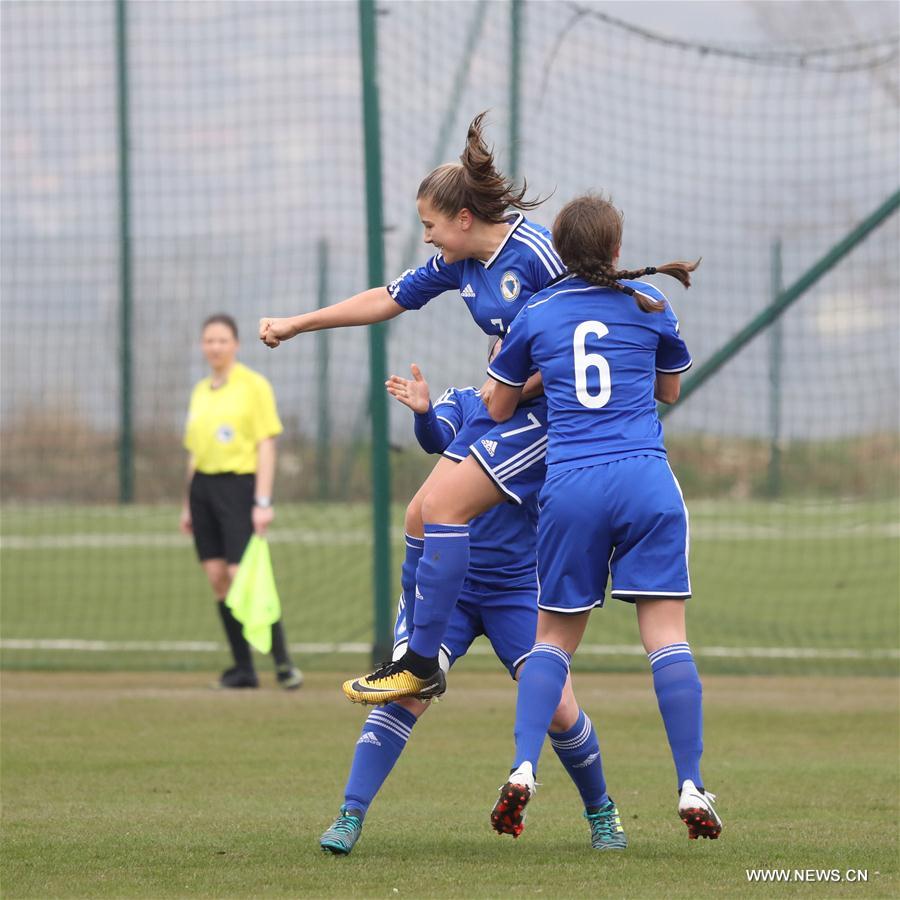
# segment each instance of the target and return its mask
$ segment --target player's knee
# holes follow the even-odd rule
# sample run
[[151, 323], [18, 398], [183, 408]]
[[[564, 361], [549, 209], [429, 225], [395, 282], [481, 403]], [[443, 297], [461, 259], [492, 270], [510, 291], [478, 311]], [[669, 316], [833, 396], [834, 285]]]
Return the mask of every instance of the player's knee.
[[416, 537], [421, 537], [423, 533], [422, 504], [421, 498], [418, 495], [412, 499], [407, 507], [405, 515], [405, 530], [407, 534]]
[[464, 506], [447, 491], [435, 491], [430, 493], [423, 499], [421, 509], [421, 516], [423, 523], [435, 524], [440, 523], [457, 523], [462, 524], [469, 521], [470, 516]]
[[428, 493], [423, 499], [421, 505], [421, 515], [423, 522], [436, 522], [435, 516], [438, 515], [442, 507], [439, 499]]

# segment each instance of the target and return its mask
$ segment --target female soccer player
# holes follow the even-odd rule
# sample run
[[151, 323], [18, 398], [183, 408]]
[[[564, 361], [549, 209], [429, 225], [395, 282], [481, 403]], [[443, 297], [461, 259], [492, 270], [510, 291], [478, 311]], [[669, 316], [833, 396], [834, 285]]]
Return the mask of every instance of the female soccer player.
[[542, 375], [549, 411], [548, 475], [542, 493], [538, 543], [539, 611], [536, 642], [523, 667], [518, 693], [515, 767], [492, 814], [492, 825], [500, 833], [515, 833], [534, 788], [534, 778], [543, 739], [593, 607], [603, 605], [608, 575], [612, 576], [611, 597], [635, 603], [641, 637], [651, 664], [655, 689], [677, 772], [680, 814], [692, 837], [718, 838], [722, 826], [709, 794], [704, 792], [699, 766], [702, 749], [702, 688], [686, 636], [684, 605], [691, 593], [688, 569], [688, 516], [677, 481], [669, 467], [654, 398], [670, 404], [678, 398], [681, 374], [691, 366], [691, 358], [680, 336], [678, 323], [664, 295], [652, 286], [632, 279], [657, 272], [675, 277], [686, 287], [697, 264], [677, 263], [635, 271], [617, 271], [623, 217], [608, 200], [592, 195], [571, 200], [560, 212], [552, 228], [556, 245], [571, 275], [533, 297], [517, 319], [488, 372], [498, 383], [489, 405], [492, 418], [501, 422], [515, 411], [524, 384], [535, 365]]
[[[493, 157], [481, 134], [484, 112], [471, 123], [461, 162], [439, 166], [420, 183], [416, 203], [424, 229], [424, 241], [437, 247], [439, 252], [417, 270], [408, 270], [386, 287], [373, 288], [334, 305], [291, 318], [261, 318], [260, 337], [271, 348], [302, 332], [385, 321], [412, 309], [417, 309], [447, 290], [457, 289], [476, 322], [487, 334], [502, 336], [529, 296], [565, 273], [546, 228], [527, 221], [521, 212], [509, 216], [508, 209], [529, 210], [540, 201], [525, 201], [525, 185], [518, 189], [495, 168]], [[439, 645], [468, 570], [470, 520], [506, 499], [518, 500], [504, 485], [511, 476], [543, 461], [546, 448], [546, 423], [532, 411], [509, 425], [482, 433], [464, 430], [445, 453], [461, 462], [458, 466], [440, 461], [418, 493], [407, 512], [407, 532], [425, 542], [412, 547], [408, 541], [403, 585], [406, 598], [418, 587], [422, 597], [415, 610], [415, 631], [404, 658], [363, 678], [347, 680], [343, 691], [353, 702], [368, 702], [375, 696], [386, 702], [405, 696], [434, 697], [444, 691], [444, 678], [438, 663]], [[541, 392], [534, 382], [524, 394], [527, 398]], [[473, 446], [473, 454], [459, 452]]]
[[[502, 504], [471, 522], [471, 552], [468, 573], [441, 645], [441, 665], [445, 671], [464, 655], [477, 635], [486, 634], [497, 656], [515, 679], [519, 664], [533, 644], [537, 616], [535, 566], [537, 494], [543, 481], [544, 464], [533, 466], [508, 483], [522, 498], [522, 505]], [[430, 704], [414, 698], [403, 698], [373, 711], [362, 727], [339, 815], [319, 841], [323, 850], [342, 855], [350, 853], [360, 835], [366, 812], [406, 745], [413, 727]], [[590, 719], [580, 710], [568, 678], [548, 727], [551, 744], [582, 797], [593, 849], [624, 849], [627, 843], [616, 806], [607, 794], [597, 736]], [[390, 394], [414, 411], [416, 436], [426, 452], [444, 452], [467, 423], [488, 429], [491, 421], [476, 388], [449, 389], [433, 408], [430, 402], [428, 387], [417, 366], [413, 366], [413, 380], [392, 376], [386, 384]], [[395, 628], [395, 657], [402, 655], [413, 631], [413, 609], [401, 598]]]
[[[244, 637], [242, 627], [224, 601], [252, 533], [264, 534], [273, 518], [272, 497], [276, 455], [275, 440], [282, 429], [271, 386], [264, 377], [237, 362], [238, 332], [233, 317], [219, 314], [209, 317], [202, 326], [202, 350], [212, 373], [194, 386], [183, 443], [188, 452], [188, 487], [181, 514], [181, 530], [186, 534], [193, 534], [197, 554], [216, 597], [218, 610], [234, 659], [234, 665], [223, 673], [218, 683], [221, 688], [254, 688], [259, 685], [248, 643]], [[272, 625], [272, 649], [279, 685], [288, 690], [302, 685], [302, 675], [289, 656], [282, 621]]]

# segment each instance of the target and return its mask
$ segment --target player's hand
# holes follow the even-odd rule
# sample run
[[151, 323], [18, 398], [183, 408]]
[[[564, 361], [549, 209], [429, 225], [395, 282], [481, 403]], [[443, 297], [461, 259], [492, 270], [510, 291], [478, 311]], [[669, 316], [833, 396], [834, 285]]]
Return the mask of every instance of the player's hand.
[[274, 518], [274, 510], [271, 506], [264, 508], [258, 506], [254, 506], [252, 512], [252, 521], [254, 533], [260, 537], [264, 537], [269, 526]]
[[292, 326], [290, 318], [276, 318], [264, 317], [259, 320], [259, 338], [268, 346], [272, 348], [278, 347], [281, 342], [289, 339], [295, 336], [296, 332]]
[[179, 527], [181, 532], [186, 535], [192, 535], [193, 531], [192, 526], [192, 519], [189, 507], [183, 507], [181, 513]]
[[429, 387], [417, 364], [411, 364], [412, 380], [393, 375], [385, 382], [386, 389], [390, 395], [417, 413], [423, 414], [428, 411], [430, 404]]
[[493, 378], [488, 378], [480, 390], [480, 396], [482, 401], [486, 407], [489, 406], [492, 397], [497, 383]]

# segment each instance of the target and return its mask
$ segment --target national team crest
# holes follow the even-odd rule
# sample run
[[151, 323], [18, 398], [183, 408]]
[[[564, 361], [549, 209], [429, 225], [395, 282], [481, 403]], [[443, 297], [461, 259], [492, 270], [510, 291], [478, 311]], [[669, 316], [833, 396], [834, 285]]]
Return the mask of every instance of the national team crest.
[[500, 284], [501, 293], [505, 300], [509, 302], [516, 300], [520, 293], [521, 285], [518, 277], [512, 270], [504, 273], [501, 279]]

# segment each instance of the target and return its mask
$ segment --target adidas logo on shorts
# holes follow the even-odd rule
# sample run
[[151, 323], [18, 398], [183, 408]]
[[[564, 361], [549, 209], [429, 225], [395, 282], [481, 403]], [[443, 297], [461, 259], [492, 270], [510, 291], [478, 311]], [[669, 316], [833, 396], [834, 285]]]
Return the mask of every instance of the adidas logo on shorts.
[[381, 743], [373, 731], [368, 731], [363, 733], [357, 742], [357, 744], [365, 744], [363, 743], [373, 744], [380, 747]]
[[461, 292], [461, 297], [470, 299], [475, 298], [476, 294], [473, 288], [468, 282]]
[[490, 457], [494, 457], [497, 447], [497, 441], [495, 440], [483, 439], [481, 442]]

